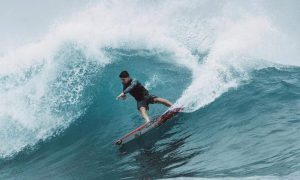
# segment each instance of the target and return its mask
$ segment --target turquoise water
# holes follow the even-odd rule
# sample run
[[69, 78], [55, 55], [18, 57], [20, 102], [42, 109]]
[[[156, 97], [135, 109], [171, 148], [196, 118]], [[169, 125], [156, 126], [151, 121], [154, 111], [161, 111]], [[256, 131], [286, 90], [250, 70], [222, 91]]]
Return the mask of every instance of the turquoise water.
[[[149, 21], [157, 14], [150, 9], [148, 14], [142, 18], [138, 16], [141, 12], [135, 9], [136, 5], [128, 8], [126, 17], [118, 15], [119, 6], [106, 10], [107, 6], [100, 5], [82, 14], [83, 20], [79, 18], [58, 26], [56, 30], [40, 42], [28, 45], [1, 57], [0, 86], [0, 140], [0, 179], [153, 179], [183, 177], [244, 179], [298, 179], [300, 170], [300, 68], [273, 62], [256, 49], [261, 40], [246, 41], [240, 33], [237, 37], [235, 32], [249, 31], [248, 26], [256, 25], [255, 36], [265, 32], [271, 33], [265, 21], [257, 17], [235, 23], [229, 32], [219, 34], [216, 26], [207, 25], [209, 20], [201, 16], [198, 21], [184, 23], [177, 27], [175, 21], [168, 22], [161, 16], [159, 21]], [[122, 88], [118, 75], [121, 70], [127, 70], [154, 94], [168, 99], [176, 104], [185, 107], [185, 111], [147, 136], [142, 138], [142, 143], [120, 151], [111, 143], [144, 122], [137, 112], [134, 99], [130, 97], [125, 101], [116, 101], [115, 97], [121, 92]], [[154, 117], [167, 110], [161, 105], [151, 105], [149, 114]], [[175, 19], [185, 22], [190, 15]], [[171, 10], [165, 16], [176, 16]], [[123, 19], [131, 17], [131, 25]], [[103, 20], [101, 9], [107, 14]], [[234, 44], [225, 47], [224, 43]], [[209, 34], [205, 29], [210, 29]]]

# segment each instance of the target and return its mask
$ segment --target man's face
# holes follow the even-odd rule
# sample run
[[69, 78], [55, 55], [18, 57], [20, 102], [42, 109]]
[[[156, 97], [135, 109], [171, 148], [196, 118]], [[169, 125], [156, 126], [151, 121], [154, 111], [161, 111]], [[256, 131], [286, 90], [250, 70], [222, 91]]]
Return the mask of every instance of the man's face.
[[121, 78], [120, 77], [122, 84], [126, 84], [130, 81], [130, 77], [126, 77], [128, 78]]

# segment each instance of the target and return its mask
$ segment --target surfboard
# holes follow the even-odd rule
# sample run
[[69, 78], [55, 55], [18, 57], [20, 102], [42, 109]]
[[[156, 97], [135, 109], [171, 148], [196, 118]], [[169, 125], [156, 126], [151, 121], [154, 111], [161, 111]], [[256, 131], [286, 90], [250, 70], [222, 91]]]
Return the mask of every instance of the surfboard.
[[179, 107], [181, 108], [174, 108], [170, 110], [168, 110], [158, 117], [152, 121], [148, 123], [146, 123], [140, 126], [122, 137], [114, 142], [114, 144], [120, 147], [125, 144], [137, 138], [151, 130], [158, 127], [163, 124], [169, 120], [177, 114], [183, 110], [183, 108]]

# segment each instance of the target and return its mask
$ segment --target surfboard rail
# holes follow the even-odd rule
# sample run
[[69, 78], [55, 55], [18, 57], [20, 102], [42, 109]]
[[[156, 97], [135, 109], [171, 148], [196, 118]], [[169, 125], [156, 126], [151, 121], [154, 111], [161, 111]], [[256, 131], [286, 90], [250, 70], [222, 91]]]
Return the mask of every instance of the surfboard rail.
[[121, 146], [144, 134], [154, 128], [158, 127], [163, 124], [170, 119], [183, 110], [183, 108], [181, 107], [176, 108], [170, 109], [166, 111], [161, 115], [154, 120], [148, 123], [143, 124], [135, 129], [114, 142], [115, 145], [120, 146]]

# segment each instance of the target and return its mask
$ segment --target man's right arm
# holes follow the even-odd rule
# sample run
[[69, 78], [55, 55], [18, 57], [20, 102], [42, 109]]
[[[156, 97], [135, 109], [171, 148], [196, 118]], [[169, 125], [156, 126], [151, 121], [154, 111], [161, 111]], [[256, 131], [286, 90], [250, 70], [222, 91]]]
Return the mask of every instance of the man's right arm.
[[133, 79], [130, 86], [129, 86], [122, 92], [125, 94], [129, 93], [138, 83], [139, 82], [135, 79]]

